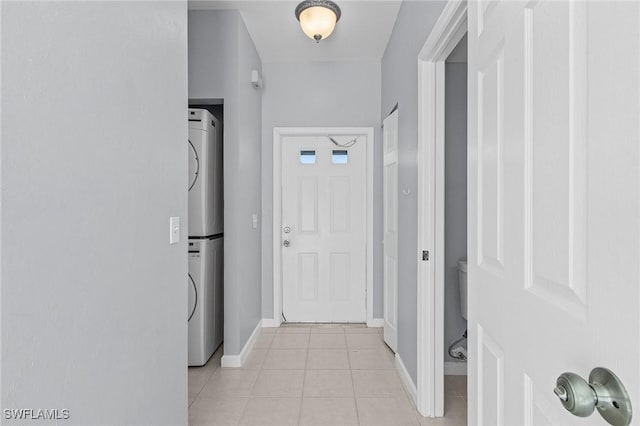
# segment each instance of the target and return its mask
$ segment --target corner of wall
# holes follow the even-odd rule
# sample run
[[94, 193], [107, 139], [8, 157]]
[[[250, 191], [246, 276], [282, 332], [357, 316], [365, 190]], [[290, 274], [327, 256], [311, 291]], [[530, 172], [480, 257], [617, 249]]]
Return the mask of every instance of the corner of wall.
[[406, 390], [414, 407], [416, 406], [417, 398], [417, 388], [406, 367], [403, 362], [401, 357], [399, 353], [395, 353], [395, 365], [399, 375], [402, 383]]
[[223, 355], [221, 359], [221, 367], [227, 368], [238, 368], [242, 367], [245, 363], [247, 358], [254, 346], [256, 341], [260, 334], [262, 327], [262, 321], [259, 321], [238, 355]]

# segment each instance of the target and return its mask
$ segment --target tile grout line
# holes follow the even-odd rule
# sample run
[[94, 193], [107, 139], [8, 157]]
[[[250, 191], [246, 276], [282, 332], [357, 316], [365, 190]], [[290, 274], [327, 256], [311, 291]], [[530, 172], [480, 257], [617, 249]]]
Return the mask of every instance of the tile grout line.
[[[237, 423], [239, 424], [240, 422], [243, 418], [247, 411], [247, 409], [249, 405], [249, 403], [253, 397], [253, 393], [255, 389], [255, 387], [261, 374], [264, 363], [263, 363], [257, 373], [257, 375], [255, 380], [252, 386], [248, 396], [247, 401], [244, 407], [239, 419]], [[272, 338], [267, 348], [268, 353], [271, 349], [273, 342], [274, 339]], [[255, 348], [252, 348], [252, 352], [253, 350]], [[262, 336], [262, 331], [261, 334]]]
[[354, 403], [356, 410], [356, 420], [358, 425], [360, 425], [359, 411], [358, 406], [358, 402], [356, 396], [355, 388], [355, 384], [353, 376], [353, 370], [351, 361], [350, 348], [349, 344], [348, 343], [346, 329], [345, 331], [345, 345], [347, 352], [347, 358], [348, 358], [350, 374], [352, 382], [353, 396]]
[[305, 359], [305, 363], [303, 373], [303, 379], [301, 393], [299, 408], [298, 419], [298, 425], [302, 424], [301, 423], [302, 410], [302, 406], [304, 398], [304, 390], [306, 378], [308, 362], [310, 346], [310, 342], [311, 330], [309, 330], [309, 334], [307, 342], [307, 354]]
[[[215, 366], [213, 370], [209, 375], [209, 376], [203, 385], [197, 393], [193, 399], [188, 405], [188, 409], [193, 405], [203, 390], [205, 386], [206, 386], [213, 376], [217, 371], [217, 370], [222, 367]], [[212, 361], [214, 354], [215, 356], [215, 351], [212, 356], [203, 367], [204, 367], [208, 364], [207, 363]], [[222, 350], [222, 346], [220, 346], [220, 350]]]

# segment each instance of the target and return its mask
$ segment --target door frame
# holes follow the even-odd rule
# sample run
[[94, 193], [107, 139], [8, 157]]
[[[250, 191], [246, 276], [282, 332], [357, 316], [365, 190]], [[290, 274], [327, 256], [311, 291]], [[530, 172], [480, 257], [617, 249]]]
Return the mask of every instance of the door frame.
[[[445, 160], [444, 156], [445, 110], [445, 60], [467, 32], [467, 0], [449, 0], [418, 55], [418, 247], [417, 272], [417, 383], [416, 406], [421, 415], [431, 417], [442, 417], [444, 413], [444, 234]], [[430, 250], [431, 260], [424, 262], [421, 255], [423, 250]]]
[[374, 131], [373, 127], [273, 127], [273, 134], [273, 243], [273, 326], [279, 327], [283, 321], [282, 314], [282, 249], [280, 236], [282, 223], [281, 204], [282, 200], [281, 169], [282, 138], [286, 136], [310, 136], [325, 135], [355, 136], [362, 135], [367, 137], [366, 152], [366, 267], [365, 275], [366, 279], [366, 322], [368, 326], [378, 326], [373, 318], [373, 183], [373, 167]]

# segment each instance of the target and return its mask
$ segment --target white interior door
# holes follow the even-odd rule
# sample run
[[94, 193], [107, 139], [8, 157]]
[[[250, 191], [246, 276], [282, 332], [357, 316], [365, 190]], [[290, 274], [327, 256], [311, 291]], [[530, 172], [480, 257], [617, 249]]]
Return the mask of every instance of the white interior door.
[[553, 392], [557, 377], [564, 372], [576, 372], [586, 379], [594, 367], [608, 367], [625, 383], [635, 409], [640, 409], [639, 366], [639, 264], [640, 230], [639, 187], [640, 2], [577, 2], [534, 1], [528, 2], [469, 2], [469, 291], [469, 425], [606, 425], [597, 412], [587, 419], [575, 417], [564, 409]]
[[384, 165], [383, 190], [384, 262], [383, 266], [384, 306], [384, 339], [388, 346], [395, 352], [397, 351], [397, 305], [398, 283], [397, 254], [398, 238], [397, 239], [398, 216], [398, 109], [385, 119], [383, 123], [383, 149], [384, 155], [383, 159]]
[[367, 136], [332, 136], [337, 145], [326, 134], [315, 136], [287, 136], [282, 139], [281, 159], [282, 187], [282, 225], [280, 238], [282, 243], [283, 316], [291, 322], [364, 322], [366, 318], [366, 204], [367, 200], [366, 173]]

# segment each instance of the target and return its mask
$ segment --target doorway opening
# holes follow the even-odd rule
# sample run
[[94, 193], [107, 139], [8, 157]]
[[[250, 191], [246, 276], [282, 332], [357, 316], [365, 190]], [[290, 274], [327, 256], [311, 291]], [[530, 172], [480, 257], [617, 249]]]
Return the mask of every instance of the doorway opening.
[[[444, 416], [445, 369], [450, 373], [464, 374], [467, 366], [450, 356], [449, 346], [455, 356], [466, 357], [466, 341], [461, 332], [465, 326], [459, 288], [459, 283], [458, 262], [466, 258], [466, 86], [462, 91], [460, 81], [466, 79], [466, 67], [459, 61], [466, 56], [464, 39], [467, 32], [467, 2], [452, 2], [447, 3], [418, 57], [419, 101], [418, 162], [418, 250], [432, 254], [418, 260], [417, 388], [416, 405], [422, 416], [439, 417]], [[458, 391], [466, 390], [466, 380], [462, 379]]]
[[[467, 406], [466, 382], [468, 353], [467, 348], [467, 122], [467, 36], [465, 35], [460, 41], [445, 61], [445, 101], [444, 152], [444, 263], [443, 267], [444, 291], [444, 346], [446, 351], [444, 355], [444, 381], [445, 393], [450, 392], [460, 399], [461, 405]], [[446, 405], [452, 402], [445, 398], [445, 415], [449, 409]]]
[[373, 253], [373, 128], [274, 128], [273, 184], [273, 245], [274, 319], [270, 326], [278, 327], [283, 322], [348, 322], [373, 323]]

